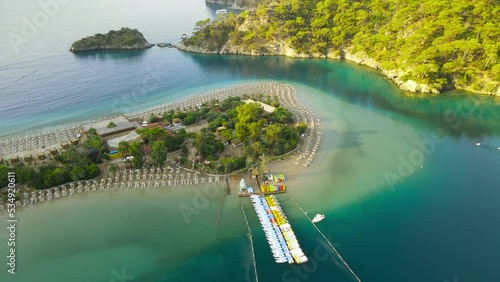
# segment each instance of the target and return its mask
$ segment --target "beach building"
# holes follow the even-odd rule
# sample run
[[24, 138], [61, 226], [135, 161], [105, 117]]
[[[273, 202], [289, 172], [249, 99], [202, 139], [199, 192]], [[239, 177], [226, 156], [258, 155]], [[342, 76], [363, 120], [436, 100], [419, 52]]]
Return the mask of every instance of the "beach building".
[[163, 128], [164, 126], [162, 122], [154, 122], [156, 123], [151, 123], [146, 126], [143, 127], [147, 128]]
[[141, 136], [134, 131], [132, 131], [127, 134], [113, 137], [114, 136], [109, 136], [106, 140], [107, 143], [109, 148], [118, 148], [119, 143], [122, 141], [130, 142], [135, 141], [139, 141]]
[[183, 128], [185, 128], [184, 126], [180, 125], [173, 125], [169, 127], [167, 128], [169, 129], [166, 129], [168, 134], [172, 135], [171, 132], [175, 132], [174, 133]]
[[265, 112], [270, 113], [274, 112], [275, 108], [275, 107], [272, 106], [262, 102], [255, 101], [251, 99], [243, 100], [243, 102], [247, 104], [254, 103], [260, 104], [261, 107]]
[[122, 133], [124, 133], [137, 130], [135, 129], [137, 129], [143, 128], [136, 121], [132, 122], [127, 120], [127, 121], [119, 123], [115, 123], [116, 125], [117, 126], [111, 128], [105, 127], [103, 127], [95, 128], [97, 133], [100, 137], [105, 137]]
[[[90, 128], [94, 128], [96, 132], [107, 144], [109, 148], [118, 148], [119, 142], [124, 141], [128, 142], [133, 141], [140, 139], [140, 136], [134, 131], [143, 127], [136, 121], [131, 121], [123, 116], [116, 117], [99, 121], [82, 126], [85, 131], [89, 131]], [[161, 124], [156, 124], [146, 124], [145, 127], [153, 127], [157, 125], [162, 126]], [[111, 122], [115, 125], [112, 127], [107, 127]]]
[[183, 121], [179, 118], [176, 118], [172, 119], [172, 122], [174, 126], [180, 126], [182, 122]]
[[12, 156], [10, 160], [12, 164], [17, 164], [20, 160], [19, 156], [15, 155], [16, 156]]
[[[124, 133], [138, 129], [142, 128], [138, 122], [133, 122], [128, 119], [124, 116], [118, 116], [108, 119], [106, 119], [86, 124], [82, 126], [84, 131], [88, 132], [90, 128], [94, 128], [99, 136], [102, 137]], [[108, 126], [111, 122], [116, 125], [114, 127], [108, 128]]]

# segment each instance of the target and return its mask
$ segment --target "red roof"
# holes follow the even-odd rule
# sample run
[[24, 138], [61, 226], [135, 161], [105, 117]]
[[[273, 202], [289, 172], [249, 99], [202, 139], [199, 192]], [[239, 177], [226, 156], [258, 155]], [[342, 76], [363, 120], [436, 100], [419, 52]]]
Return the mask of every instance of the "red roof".
[[155, 122], [155, 123], [148, 124], [148, 125], [144, 127], [148, 128], [154, 128], [158, 127], [163, 128], [163, 125], [159, 122]]

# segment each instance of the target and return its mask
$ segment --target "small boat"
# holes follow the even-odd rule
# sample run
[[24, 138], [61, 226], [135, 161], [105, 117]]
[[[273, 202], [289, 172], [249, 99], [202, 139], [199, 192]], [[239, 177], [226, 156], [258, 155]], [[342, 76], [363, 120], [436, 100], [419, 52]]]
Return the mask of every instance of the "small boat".
[[498, 150], [500, 150], [500, 147], [497, 147]]
[[480, 146], [482, 144], [480, 142], [476, 142], [475, 144], [476, 146]]
[[322, 221], [325, 217], [325, 215], [323, 214], [316, 214], [314, 218], [312, 220], [313, 223], [317, 223]]
[[181, 37], [182, 39], [186, 39], [187, 38], [187, 34], [185, 33], [181, 33]]
[[220, 10], [216, 10], [216, 14], [226, 14], [229, 12], [225, 9], [218, 9]]

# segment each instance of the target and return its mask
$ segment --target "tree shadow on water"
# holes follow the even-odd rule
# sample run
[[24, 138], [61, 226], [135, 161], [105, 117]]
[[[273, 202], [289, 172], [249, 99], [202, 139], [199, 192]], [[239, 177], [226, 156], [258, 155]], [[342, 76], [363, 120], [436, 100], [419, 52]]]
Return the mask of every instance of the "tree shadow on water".
[[103, 60], [121, 60], [125, 59], [127, 60], [134, 59], [138, 59], [142, 57], [146, 54], [148, 50], [144, 49], [145, 50], [100, 50], [88, 51], [74, 52], [73, 54], [75, 58], [81, 60], [81, 59], [86, 60], [94, 60], [98, 61]]

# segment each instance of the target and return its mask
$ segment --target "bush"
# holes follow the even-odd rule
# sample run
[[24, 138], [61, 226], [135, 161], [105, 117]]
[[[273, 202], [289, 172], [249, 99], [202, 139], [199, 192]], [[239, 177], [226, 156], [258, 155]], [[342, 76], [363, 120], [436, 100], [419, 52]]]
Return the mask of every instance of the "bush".
[[300, 123], [296, 126], [296, 130], [299, 135], [303, 135], [301, 134], [305, 133], [306, 129], [307, 129], [307, 125], [304, 123]]
[[151, 113], [151, 115], [149, 117], [149, 122], [151, 123], [155, 123], [159, 121], [161, 119], [153, 113]]
[[183, 124], [186, 125], [190, 125], [196, 123], [198, 119], [198, 113], [194, 112], [188, 112], [185, 117], [183, 121]]

